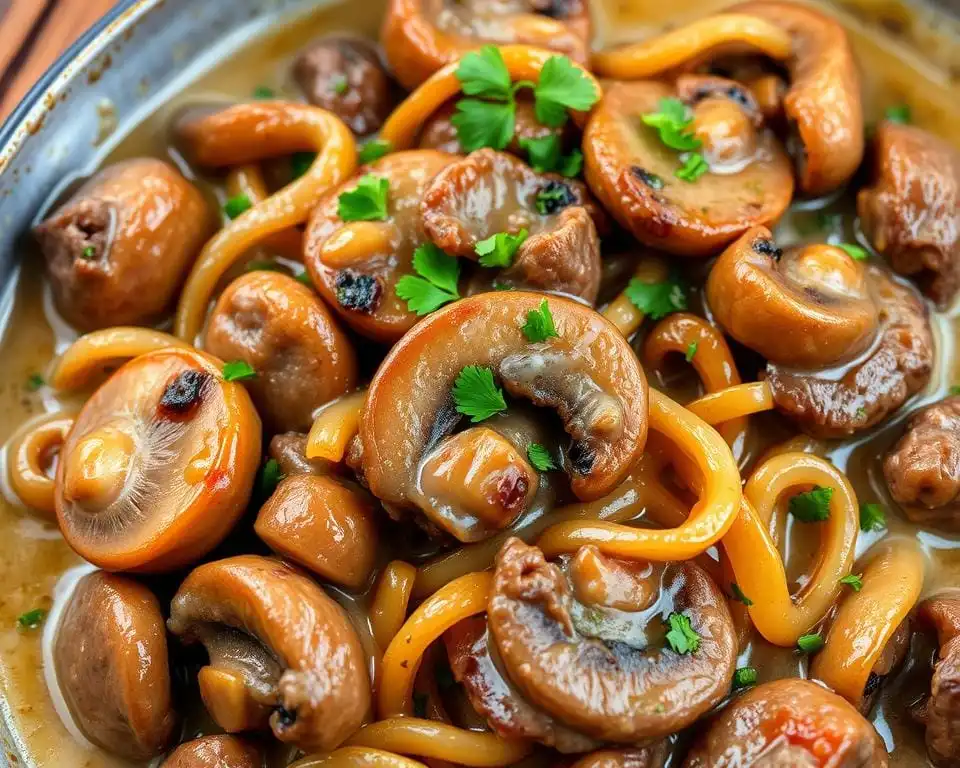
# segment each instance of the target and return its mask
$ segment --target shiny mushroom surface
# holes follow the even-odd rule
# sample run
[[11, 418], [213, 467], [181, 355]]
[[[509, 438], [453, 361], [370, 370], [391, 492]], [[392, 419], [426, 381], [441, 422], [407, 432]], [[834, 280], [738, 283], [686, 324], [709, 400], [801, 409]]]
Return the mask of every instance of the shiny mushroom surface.
[[[695, 80], [677, 85], [680, 91], [655, 81], [615, 82], [604, 89], [604, 96], [588, 122], [584, 134], [585, 178], [606, 209], [643, 244], [683, 256], [706, 256], [715, 253], [754, 225], [776, 223], [791, 201], [794, 185], [789, 159], [773, 133], [755, 120], [759, 115], [755, 103], [744, 87], [730, 80], [721, 90], [714, 79], [705, 90]], [[642, 116], [657, 113], [667, 99], [675, 99], [680, 95], [692, 121], [690, 130], [710, 170], [695, 180], [679, 177], [688, 154], [665, 145], [653, 126], [645, 124]]]
[[148, 588], [126, 576], [96, 570], [78, 582], [62, 615], [54, 639], [53, 658], [58, 686], [76, 725], [87, 739], [109, 752], [131, 760], [145, 760], [163, 753], [174, 738], [178, 718], [173, 706], [166, 632], [158, 600]]
[[159, 768], [261, 768], [263, 763], [260, 751], [251, 744], [239, 738], [229, 735], [217, 735], [197, 738], [183, 743], [165, 759]]
[[204, 340], [204, 349], [226, 361], [244, 361], [256, 374], [246, 385], [269, 432], [304, 431], [312, 426], [314, 410], [353, 389], [357, 380], [356, 352], [334, 317], [313, 291], [296, 280], [278, 272], [253, 271], [233, 281], [219, 297], [208, 322]]
[[141, 355], [123, 366], [88, 399], [61, 449], [54, 491], [58, 522], [66, 540], [82, 557], [107, 570], [167, 571], [193, 563], [218, 545], [241, 515], [250, 496], [261, 452], [260, 419], [243, 385], [224, 380], [218, 366], [200, 352], [171, 348]]
[[200, 690], [210, 714], [227, 731], [259, 729], [268, 725], [276, 738], [307, 751], [332, 750], [358, 728], [370, 705], [370, 683], [359, 639], [346, 614], [315, 582], [284, 562], [253, 555], [243, 555], [208, 563], [193, 570], [181, 585], [172, 603], [167, 628], [184, 643], [203, 643], [211, 660], [200, 672]]
[[169, 163], [150, 158], [138, 158], [109, 165], [80, 187], [75, 194], [33, 230], [45, 259], [57, 308], [71, 325], [84, 331], [118, 325], [155, 323], [170, 309], [198, 253], [215, 228], [214, 217], [200, 191]]
[[895, 271], [911, 278], [941, 309], [950, 305], [960, 287], [960, 153], [956, 148], [921, 128], [884, 120], [878, 126], [872, 143], [873, 184], [861, 189], [857, 196], [857, 209], [864, 232], [878, 252], [885, 256]]
[[914, 711], [914, 717], [925, 726], [925, 738], [929, 757], [932, 763], [939, 768], [947, 768], [956, 764], [960, 757], [960, 721], [957, 714], [960, 709], [960, 600], [960, 594], [953, 590], [933, 596], [921, 603], [917, 611], [919, 621], [935, 630], [939, 648], [934, 663], [929, 695], [922, 700]]

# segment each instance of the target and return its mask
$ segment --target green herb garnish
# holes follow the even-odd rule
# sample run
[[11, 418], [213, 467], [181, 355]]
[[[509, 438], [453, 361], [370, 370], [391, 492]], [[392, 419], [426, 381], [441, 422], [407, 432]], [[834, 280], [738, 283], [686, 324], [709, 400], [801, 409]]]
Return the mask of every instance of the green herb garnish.
[[392, 143], [382, 140], [373, 140], [368, 142], [361, 147], [358, 155], [358, 159], [361, 164], [365, 164], [373, 162], [388, 154], [392, 151]]
[[657, 283], [646, 283], [637, 278], [631, 279], [625, 290], [626, 297], [639, 309], [652, 319], [658, 320], [673, 312], [684, 310], [687, 306], [686, 286], [677, 274], [673, 274], [666, 281]]
[[275, 98], [275, 93], [273, 89], [267, 86], [259, 85], [254, 88], [253, 93], [253, 98], [259, 100], [267, 100]]
[[26, 386], [29, 391], [35, 392], [42, 388], [45, 384], [45, 379], [40, 373], [33, 373], [28, 378]]
[[886, 521], [885, 512], [882, 506], [876, 503], [865, 503], [860, 505], [859, 518], [861, 530], [865, 532], [879, 531], [886, 528]]
[[889, 106], [885, 111], [885, 118], [890, 121], [901, 124], [910, 124], [912, 120], [911, 108], [905, 104]]
[[96, 248], [92, 245], [84, 248], [82, 252], [82, 258], [89, 260], [94, 258], [96, 254]]
[[314, 286], [309, 273], [306, 269], [299, 274], [294, 277], [299, 282], [308, 287], [313, 288]]
[[271, 458], [266, 461], [261, 470], [258, 480], [258, 487], [261, 497], [265, 499], [272, 495], [278, 484], [285, 478], [285, 474], [281, 470], [279, 464], [276, 460]]
[[338, 215], [342, 221], [382, 221], [387, 219], [388, 215], [389, 180], [385, 177], [378, 176], [373, 174], [365, 174], [359, 181], [355, 188], [340, 195], [338, 201]]
[[833, 488], [818, 486], [809, 491], [795, 495], [789, 500], [789, 512], [800, 522], [808, 523], [826, 521], [829, 517], [829, 504], [833, 494]]
[[758, 677], [758, 673], [756, 669], [752, 667], [737, 668], [734, 674], [733, 681], [734, 688], [743, 688], [756, 684]]
[[291, 157], [291, 175], [293, 179], [297, 179], [308, 173], [316, 158], [318, 153], [312, 152], [296, 152]]
[[702, 141], [697, 137], [691, 129], [693, 117], [690, 111], [683, 102], [675, 98], [662, 98], [659, 103], [657, 112], [644, 114], [641, 118], [643, 123], [656, 129], [661, 141], [665, 146], [680, 151], [691, 151], [699, 149], [702, 145]]
[[406, 275], [397, 280], [395, 288], [398, 297], [407, 302], [408, 309], [419, 316], [423, 316], [450, 302], [459, 299], [458, 282], [460, 271], [459, 261], [445, 253], [432, 243], [424, 243], [415, 250], [413, 258], [413, 267], [418, 276]]
[[528, 237], [527, 229], [521, 229], [515, 236], [505, 232], [501, 232], [477, 243], [474, 250], [479, 255], [479, 263], [485, 267], [508, 267], [512, 264], [515, 254]]
[[542, 342], [551, 337], [558, 337], [553, 318], [546, 299], [540, 303], [538, 310], [527, 311], [526, 321], [522, 327], [522, 331], [529, 341], [536, 343]]
[[693, 340], [687, 347], [685, 354], [685, 359], [688, 363], [693, 361], [697, 351], [698, 347], [698, 342]]
[[37, 608], [29, 611], [19, 616], [17, 620], [17, 627], [23, 630], [34, 630], [40, 627], [46, 617], [48, 612], [46, 610]]
[[692, 653], [698, 650], [701, 640], [699, 634], [692, 628], [690, 620], [687, 616], [677, 613], [671, 613], [668, 617], [670, 629], [666, 634], [666, 639], [671, 648], [678, 654]]
[[539, 138], [526, 138], [520, 139], [520, 146], [527, 152], [529, 165], [539, 173], [552, 172], [557, 172], [568, 178], [573, 178], [580, 174], [583, 164], [583, 156], [581, 150], [573, 149], [569, 155], [562, 155], [560, 137], [554, 134]]
[[855, 574], [849, 574], [839, 580], [839, 583], [850, 586], [855, 593], [861, 591], [863, 584], [862, 577]]
[[838, 244], [838, 247], [845, 251], [852, 259], [859, 261], [867, 260], [869, 257], [869, 252], [862, 247], [856, 244], [846, 243]]
[[223, 365], [222, 374], [225, 381], [241, 381], [251, 379], [256, 376], [256, 370], [246, 362], [241, 360], [237, 360], [228, 362]]
[[527, 449], [527, 456], [534, 468], [541, 472], [553, 470], [557, 468], [550, 453], [546, 447], [537, 443], [531, 443]]
[[330, 82], [331, 88], [334, 93], [338, 95], [345, 95], [349, 89], [349, 84], [346, 76], [340, 74], [333, 77]]
[[736, 582], [732, 582], [730, 586], [733, 598], [744, 604], [745, 606], [749, 606], [753, 605], [753, 601], [744, 594], [742, 590]]
[[676, 177], [689, 183], [694, 183], [703, 175], [709, 171], [709, 166], [703, 157], [700, 153], [692, 153], [687, 156], [682, 167], [675, 172]]
[[477, 423], [505, 410], [507, 406], [501, 389], [496, 386], [491, 368], [483, 366], [467, 366], [461, 370], [456, 379], [452, 391], [452, 395], [457, 412], [470, 417], [472, 423]]
[[247, 262], [244, 268], [246, 272], [261, 271], [283, 271], [280, 265], [275, 261], [267, 259], [254, 259], [248, 262]]
[[239, 194], [228, 199], [224, 205], [223, 210], [227, 217], [232, 220], [237, 218], [252, 207], [253, 205], [249, 197], [245, 194]]
[[797, 645], [798, 649], [804, 653], [814, 653], [822, 648], [824, 644], [824, 638], [818, 633], [804, 634], [798, 638]]

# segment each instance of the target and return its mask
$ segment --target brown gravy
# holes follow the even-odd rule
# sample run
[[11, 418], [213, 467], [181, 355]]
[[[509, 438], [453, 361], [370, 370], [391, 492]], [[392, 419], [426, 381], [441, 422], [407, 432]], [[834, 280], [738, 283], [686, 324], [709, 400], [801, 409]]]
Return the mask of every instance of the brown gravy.
[[[76, 742], [59, 720], [46, 687], [41, 659], [42, 631], [18, 631], [17, 616], [36, 608], [50, 609], [57, 580], [79, 561], [62, 540], [55, 526], [8, 501], [0, 501], [0, 526], [6, 532], [0, 544], [0, 685], [5, 719], [13, 724], [37, 766], [120, 766], [126, 764]], [[861, 66], [868, 122], [875, 120], [892, 104], [909, 103], [915, 122], [960, 144], [960, 24], [939, 23], [934, 29], [920, 13], [909, 12], [898, 2], [843, 1], [835, 11], [847, 26]], [[187, 105], [248, 98], [256, 86], [268, 86], [280, 96], [297, 96], [288, 75], [291, 59], [309, 40], [324, 33], [345, 31], [376, 37], [383, 11], [384, 0], [366, 0], [362, 3], [344, 1], [275, 31], [236, 54], [159, 109], [113, 148], [109, 160], [148, 154], [180, 160], [168, 143], [169, 118]], [[55, 316], [36, 258], [26, 255], [2, 330], [2, 356], [5, 364], [0, 372], [0, 435], [5, 441], [30, 417], [54, 410], [75, 407], [79, 402], [58, 399], [48, 387], [34, 391], [27, 385], [32, 374], [43, 373], [56, 352], [72, 340], [72, 332]], [[889, 532], [916, 536], [923, 544], [929, 562], [925, 593], [960, 584], [960, 538], [918, 531], [894, 510], [879, 470], [881, 456], [898, 435], [907, 411], [944, 396], [951, 383], [960, 380], [955, 349], [959, 321], [956, 311], [934, 317], [940, 362], [928, 390], [886, 426], [857, 440], [822, 446], [822, 453], [848, 474], [861, 501], [878, 501], [888, 508]], [[724, 6], [723, 0], [603, 0], [595, 3], [598, 41], [609, 44], [636, 39]], [[886, 688], [873, 720], [892, 753], [892, 766], [920, 766], [926, 762], [922, 731], [907, 721], [904, 709], [916, 694], [917, 682], [904, 674]], [[793, 653], [756, 640], [747, 655], [763, 680], [803, 673], [806, 663]], [[797, 205], [780, 227], [782, 241], [815, 239], [819, 233], [806, 234], [819, 206], [847, 214], [843, 225], [851, 239], [854, 219], [842, 201]], [[751, 454], [757, 456], [764, 447], [791, 436], [774, 417], [753, 417]], [[797, 578], [810, 558], [813, 542], [788, 529], [789, 571]], [[673, 393], [683, 402], [691, 395], [690, 379], [682, 379]], [[883, 534], [861, 534], [857, 551], [862, 553]], [[187, 738], [203, 731], [202, 720], [188, 720]], [[223, 199], [223, 191], [206, 184], [208, 194]]]

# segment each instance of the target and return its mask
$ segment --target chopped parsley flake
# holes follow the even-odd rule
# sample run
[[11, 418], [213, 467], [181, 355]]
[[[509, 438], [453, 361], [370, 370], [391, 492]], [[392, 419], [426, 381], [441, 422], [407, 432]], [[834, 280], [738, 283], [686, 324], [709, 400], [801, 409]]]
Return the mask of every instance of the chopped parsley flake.
[[886, 528], [886, 518], [884, 509], [880, 504], [874, 503], [865, 503], [860, 505], [859, 518], [861, 530], [866, 532], [879, 531]]
[[558, 337], [553, 317], [546, 299], [544, 299], [537, 310], [528, 311], [525, 323], [522, 327], [522, 331], [530, 342], [542, 342], [551, 337]]
[[392, 143], [382, 140], [373, 140], [368, 142], [361, 147], [358, 155], [358, 159], [361, 164], [365, 164], [373, 162], [388, 154], [392, 151]]
[[850, 574], [838, 580], [840, 583], [850, 586], [854, 592], [860, 592], [863, 586], [862, 576], [854, 574]]
[[273, 458], [267, 460], [261, 470], [258, 482], [258, 487], [261, 497], [265, 499], [272, 495], [277, 486], [285, 477], [280, 468], [279, 463]]
[[692, 362], [697, 352], [698, 346], [698, 342], [693, 340], [687, 347], [685, 354], [685, 358], [688, 363]]
[[820, 650], [824, 644], [824, 638], [818, 633], [804, 634], [798, 638], [797, 645], [798, 649], [804, 653], [814, 653]]
[[476, 243], [475, 250], [479, 257], [479, 263], [485, 267], [509, 267], [521, 245], [526, 241], [529, 232], [525, 229], [521, 229], [515, 236], [504, 231]]
[[29, 375], [26, 386], [29, 391], [35, 392], [42, 388], [45, 384], [45, 379], [39, 372]]
[[795, 495], [789, 500], [789, 511], [798, 521], [806, 523], [826, 521], [830, 516], [829, 504], [833, 494], [833, 488], [818, 486], [809, 491]]
[[17, 627], [23, 630], [34, 630], [40, 627], [46, 617], [48, 612], [46, 610], [37, 608], [27, 612], [19, 616], [17, 620]]
[[743, 667], [736, 669], [734, 674], [733, 683], [735, 688], [743, 688], [756, 684], [758, 677], [758, 673], [756, 669], [752, 667]]
[[227, 217], [232, 220], [237, 218], [252, 207], [253, 205], [249, 197], [245, 194], [240, 194], [228, 199], [224, 205], [223, 210]]
[[431, 313], [445, 304], [459, 299], [458, 283], [460, 271], [459, 261], [444, 252], [432, 243], [424, 243], [415, 250], [413, 258], [413, 267], [418, 276], [406, 275], [397, 280], [395, 288], [398, 297], [405, 301], [409, 310], [421, 316]]
[[838, 244], [838, 247], [845, 251], [853, 260], [862, 261], [869, 259], [869, 252], [862, 247], [856, 244], [846, 243]]
[[668, 617], [670, 629], [666, 634], [666, 639], [671, 648], [678, 654], [683, 654], [696, 652], [700, 645], [701, 639], [698, 633], [692, 628], [690, 620], [687, 616], [677, 613], [671, 613]]
[[550, 453], [546, 447], [537, 443], [531, 443], [527, 449], [527, 456], [532, 465], [540, 472], [546, 472], [557, 468]]
[[237, 360], [228, 362], [223, 365], [222, 374], [225, 381], [239, 381], [251, 379], [256, 376], [256, 370], [246, 362], [241, 360]]
[[477, 423], [505, 410], [507, 406], [501, 389], [495, 385], [492, 369], [484, 366], [467, 366], [461, 370], [456, 379], [452, 391], [452, 395], [457, 412], [470, 417], [472, 423]]
[[382, 221], [387, 219], [388, 215], [389, 180], [385, 177], [369, 174], [365, 174], [359, 181], [356, 187], [352, 190], [344, 192], [338, 198], [338, 215], [342, 221]]
[[626, 297], [646, 315], [655, 320], [660, 319], [673, 312], [684, 310], [687, 306], [686, 286], [677, 275], [671, 275], [666, 281], [657, 283], [646, 283], [637, 278], [631, 279], [625, 290]]
[[885, 118], [890, 121], [901, 124], [910, 124], [912, 120], [911, 108], [905, 104], [889, 106], [885, 111]]
[[744, 604], [745, 606], [749, 606], [753, 605], [753, 601], [744, 594], [742, 590], [736, 582], [731, 582], [731, 591], [733, 598]]

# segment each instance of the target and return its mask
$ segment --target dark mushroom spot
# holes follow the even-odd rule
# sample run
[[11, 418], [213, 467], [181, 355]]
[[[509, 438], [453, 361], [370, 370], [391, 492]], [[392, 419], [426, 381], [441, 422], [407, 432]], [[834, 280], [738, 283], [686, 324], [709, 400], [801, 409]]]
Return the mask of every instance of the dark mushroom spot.
[[663, 179], [659, 176], [649, 172], [638, 166], [635, 165], [630, 167], [630, 172], [637, 178], [652, 189], [657, 190], [662, 189], [664, 185]]
[[367, 313], [371, 313], [375, 310], [381, 296], [381, 285], [374, 276], [361, 274], [352, 269], [345, 269], [338, 272], [335, 279], [336, 300], [343, 309]]
[[782, 250], [770, 239], [760, 238], [753, 241], [752, 247], [755, 252], [763, 256], [768, 256], [775, 261], [779, 261], [783, 254]]
[[188, 370], [178, 374], [165, 389], [159, 403], [160, 414], [167, 418], [182, 418], [195, 409], [200, 402], [205, 384], [212, 378], [209, 373], [197, 370]]
[[281, 706], [277, 708], [277, 720], [281, 728], [291, 728], [296, 722], [297, 718], [297, 714], [295, 710], [292, 711], [288, 710]]
[[591, 471], [596, 458], [596, 453], [585, 443], [581, 441], [575, 441], [571, 445], [568, 451], [568, 455], [573, 471], [578, 474], [585, 475]]
[[534, 11], [539, 14], [556, 19], [565, 19], [569, 17], [574, 9], [580, 10], [581, 0], [531, 0], [531, 4]]
[[578, 202], [578, 198], [568, 183], [550, 179], [537, 194], [537, 210], [544, 215], [553, 215], [567, 207]]

